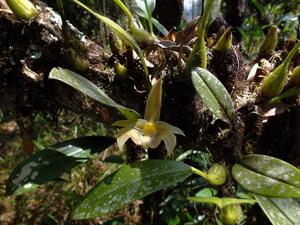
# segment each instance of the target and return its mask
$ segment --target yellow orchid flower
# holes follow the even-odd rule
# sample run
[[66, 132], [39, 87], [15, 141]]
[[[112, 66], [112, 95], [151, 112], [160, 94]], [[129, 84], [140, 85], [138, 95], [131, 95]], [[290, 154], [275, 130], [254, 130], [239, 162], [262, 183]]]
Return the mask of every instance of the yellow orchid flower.
[[136, 145], [143, 146], [144, 149], [148, 149], [149, 147], [153, 149], [157, 148], [162, 140], [166, 147], [169, 156], [172, 153], [176, 145], [176, 138], [175, 134], [179, 134], [185, 136], [182, 130], [165, 122], [159, 121], [160, 115], [162, 95], [162, 80], [160, 77], [157, 81], [151, 90], [146, 103], [146, 108], [144, 116], [144, 119], [121, 120], [114, 123], [113, 125], [116, 126], [123, 127], [118, 131], [117, 138], [117, 142], [120, 149], [122, 150], [126, 141], [130, 138]]

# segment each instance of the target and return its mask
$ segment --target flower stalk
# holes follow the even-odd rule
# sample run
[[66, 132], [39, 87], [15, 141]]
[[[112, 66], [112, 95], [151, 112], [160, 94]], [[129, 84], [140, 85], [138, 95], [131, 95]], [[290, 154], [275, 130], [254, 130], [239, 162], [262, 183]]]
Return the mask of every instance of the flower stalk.
[[204, 172], [196, 168], [192, 167], [192, 172], [204, 178], [208, 183], [212, 185], [217, 186], [224, 184], [227, 178], [227, 175], [226, 170], [223, 165], [218, 164], [214, 164], [208, 171], [207, 173]]

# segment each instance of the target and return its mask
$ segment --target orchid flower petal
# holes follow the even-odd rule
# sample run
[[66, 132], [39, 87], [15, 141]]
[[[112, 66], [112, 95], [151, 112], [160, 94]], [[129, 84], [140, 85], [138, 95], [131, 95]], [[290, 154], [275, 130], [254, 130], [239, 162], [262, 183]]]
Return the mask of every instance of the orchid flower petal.
[[142, 135], [141, 131], [137, 130], [138, 129], [133, 129], [130, 127], [127, 127], [120, 129], [117, 135], [117, 142], [120, 150], [123, 150], [124, 144], [128, 141], [129, 137], [136, 145], [143, 145], [143, 142]]
[[138, 119], [136, 122], [135, 127], [136, 129], [143, 130], [146, 124], [148, 123], [147, 120], [142, 119]]
[[141, 140], [142, 138], [142, 145], [144, 149], [148, 149], [151, 145], [152, 141], [153, 143], [153, 138], [149, 136], [142, 136]]
[[117, 138], [117, 143], [120, 150], [123, 150], [124, 145], [130, 137], [128, 134], [128, 131], [132, 129], [129, 127], [125, 128], [123, 128], [118, 131]]
[[163, 140], [166, 146], [168, 156], [170, 156], [172, 153], [176, 145], [176, 137], [175, 135], [171, 133], [172, 134], [165, 135], [163, 136]]
[[128, 134], [133, 142], [137, 145], [143, 145], [144, 141], [143, 140], [143, 134], [140, 130], [134, 129], [133, 129], [129, 131]]
[[111, 125], [114, 125], [112, 126], [127, 127], [134, 127], [137, 122], [137, 119], [132, 119], [134, 120], [121, 120], [117, 121]]
[[146, 107], [145, 111], [144, 118], [145, 119], [150, 122], [158, 121], [160, 119], [160, 115], [162, 98], [162, 82], [163, 84], [162, 78], [159, 78], [153, 86], [150, 92], [146, 103]]
[[169, 133], [172, 133], [181, 135], [185, 136], [184, 132], [179, 128], [171, 125], [165, 122], [161, 121], [156, 121], [155, 124], [155, 126], [157, 130], [157, 132], [161, 134], [161, 135]]
[[154, 138], [152, 138], [152, 140], [149, 146], [150, 148], [155, 149], [159, 146], [162, 141], [162, 136], [158, 136]]

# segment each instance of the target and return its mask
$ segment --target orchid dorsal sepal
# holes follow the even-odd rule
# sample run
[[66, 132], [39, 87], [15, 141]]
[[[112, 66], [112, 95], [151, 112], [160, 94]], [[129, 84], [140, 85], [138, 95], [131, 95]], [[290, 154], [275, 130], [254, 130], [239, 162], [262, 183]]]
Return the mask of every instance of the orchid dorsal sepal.
[[145, 112], [144, 114], [144, 118], [149, 121], [157, 121], [160, 119], [160, 115], [162, 98], [162, 86], [163, 82], [162, 78], [159, 78], [153, 86], [151, 90], [147, 99]]

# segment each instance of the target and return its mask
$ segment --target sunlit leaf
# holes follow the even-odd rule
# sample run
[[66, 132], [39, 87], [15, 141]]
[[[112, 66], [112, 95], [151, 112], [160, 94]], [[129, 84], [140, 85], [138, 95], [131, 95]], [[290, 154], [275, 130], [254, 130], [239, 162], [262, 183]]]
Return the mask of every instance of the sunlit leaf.
[[130, 119], [136, 118], [140, 118], [140, 115], [135, 111], [118, 104], [108, 96], [106, 95], [104, 91], [88, 80], [80, 75], [70, 70], [61, 68], [54, 68], [50, 71], [49, 78], [51, 79], [55, 79], [63, 82], [71, 86], [77, 90], [94, 99], [105, 105], [116, 108], [119, 111], [127, 118]]
[[161, 189], [174, 185], [184, 180], [192, 174], [191, 167], [181, 162], [166, 160], [147, 160], [133, 163], [133, 164], [123, 166], [117, 171], [103, 180], [87, 194], [75, 209], [72, 214], [74, 219], [83, 219], [94, 218], [94, 217], [112, 213], [117, 210], [132, 202]]
[[231, 120], [232, 121], [234, 120], [235, 116], [233, 104], [230, 96], [226, 89], [223, 85], [215, 76], [205, 69], [198, 67], [192, 70], [192, 78], [193, 84], [199, 96], [203, 102], [207, 107], [216, 117], [225, 121]]
[[116, 141], [113, 138], [94, 136], [89, 137], [83, 137], [59, 143], [47, 148], [34, 154], [22, 162], [16, 167], [10, 175], [6, 183], [6, 190], [7, 194], [21, 194], [33, 189], [38, 186], [59, 177], [64, 173], [92, 157], [92, 154], [103, 151]]
[[217, 197], [189, 197], [188, 199], [191, 201], [202, 203], [208, 203], [217, 205], [220, 209], [221, 209], [226, 206], [234, 204], [254, 204], [257, 202], [253, 199], [247, 199], [229, 198], [225, 197], [221, 198]]
[[300, 170], [284, 161], [278, 159], [273, 157], [262, 155], [250, 155], [241, 159], [238, 164], [235, 164], [232, 169], [232, 174], [236, 181], [244, 188], [250, 191], [264, 196], [271, 197], [275, 197], [286, 198], [291, 197], [295, 198], [300, 197]]
[[122, 39], [131, 47], [136, 51], [143, 65], [146, 75], [148, 75], [148, 70], [146, 65], [145, 60], [143, 56], [142, 51], [137, 43], [134, 39], [129, 33], [116, 23], [107, 17], [101, 15], [91, 9], [79, 1], [77, 0], [71, 0], [75, 3], [86, 10], [104, 23], [109, 27]]
[[255, 194], [254, 196], [260, 206], [273, 225], [298, 225], [300, 221], [300, 206], [299, 202], [295, 199], [289, 198], [269, 198], [258, 195]]

